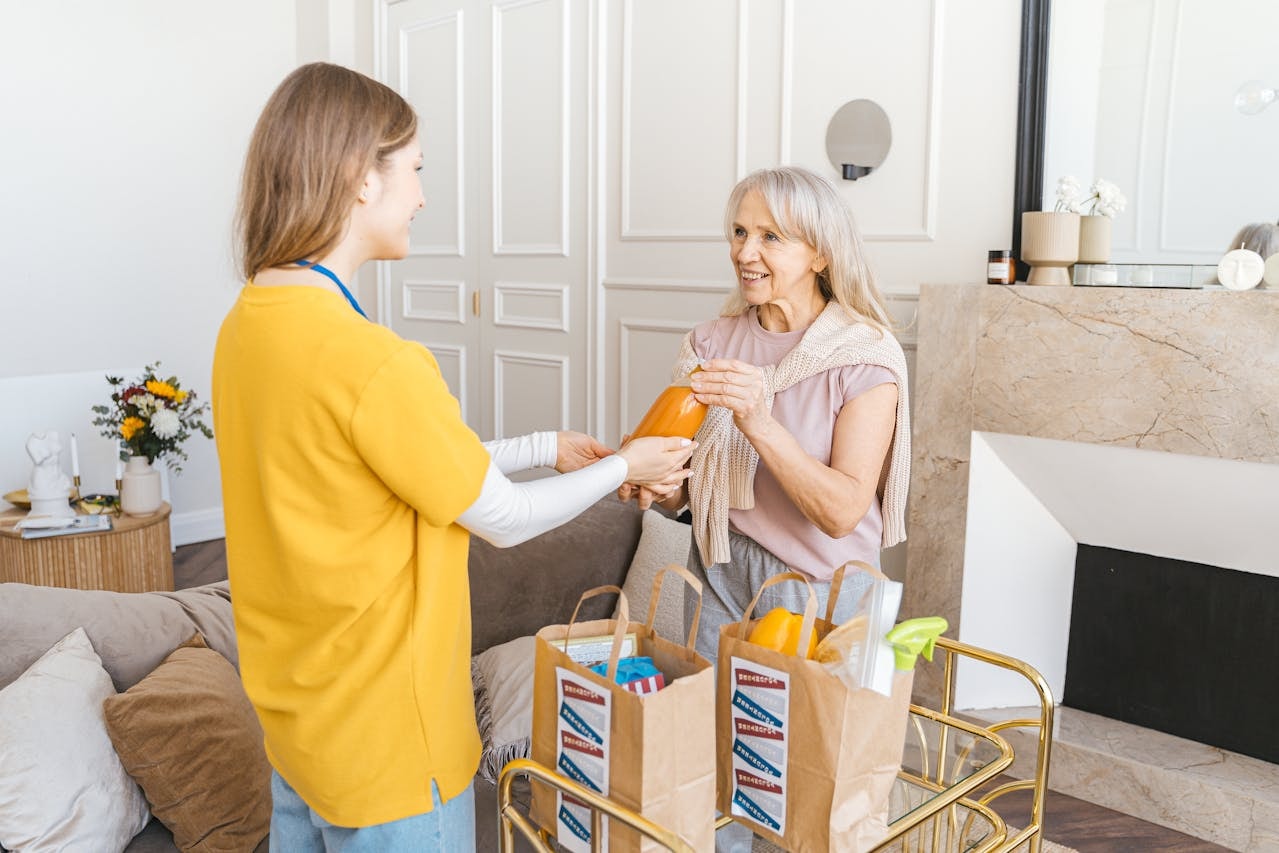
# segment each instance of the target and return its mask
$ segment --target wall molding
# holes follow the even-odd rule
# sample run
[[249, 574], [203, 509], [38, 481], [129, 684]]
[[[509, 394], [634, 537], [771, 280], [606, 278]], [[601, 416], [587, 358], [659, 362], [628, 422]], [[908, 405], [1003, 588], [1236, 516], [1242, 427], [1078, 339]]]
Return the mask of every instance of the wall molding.
[[[453, 22], [455, 26], [456, 61], [455, 67], [456, 131], [457, 158], [455, 188], [455, 201], [457, 240], [455, 244], [411, 244], [408, 255], [413, 257], [426, 256], [465, 257], [465, 108], [464, 75], [464, 11], [459, 9], [452, 13], [431, 17], [415, 23], [398, 31], [399, 73], [393, 87], [402, 95], [406, 93], [408, 68], [407, 51], [407, 36], [412, 33], [441, 27]], [[388, 42], [389, 29], [388, 12], [390, 6], [397, 5], [404, 0], [375, 0], [374, 13], [374, 70], [376, 79], [390, 86], [389, 59], [380, 47]]]
[[[631, 225], [631, 143], [632, 35], [635, 0], [623, 0], [620, 123], [620, 219], [619, 240], [642, 242], [720, 242], [725, 236], [718, 228], [703, 230], [638, 229]], [[732, 173], [739, 176], [743, 164], [741, 152], [745, 149], [745, 124], [742, 120], [745, 108], [742, 102], [741, 91], [742, 82], [738, 80], [737, 127], [735, 131], [737, 159]], [[744, 5], [747, 0], [739, 0], [738, 53], [738, 71], [740, 76], [743, 52]]]
[[727, 295], [736, 289], [736, 285], [730, 281], [679, 279], [660, 279], [611, 276], [601, 280], [602, 287], [607, 290], [676, 291], [694, 293], [718, 293]]
[[[401, 316], [405, 319], [425, 320], [462, 325], [466, 324], [465, 301], [465, 281], [419, 280], [405, 279], [402, 283], [402, 309]], [[452, 297], [454, 305], [453, 310], [412, 309], [411, 304], [411, 297], [413, 293], [432, 294], [444, 294]]]
[[621, 317], [618, 320], [619, 328], [619, 356], [618, 409], [620, 434], [624, 434], [638, 421], [633, 421], [629, 413], [628, 401], [631, 372], [629, 360], [630, 337], [632, 332], [643, 331], [674, 334], [682, 339], [697, 323], [657, 318]]
[[469, 384], [467, 374], [467, 346], [459, 344], [424, 342], [424, 346], [429, 349], [438, 362], [440, 353], [446, 353], [455, 357], [458, 364], [458, 390], [456, 394], [459, 403], [462, 420], [469, 423], [467, 392], [467, 388]]
[[504, 207], [502, 192], [503, 184], [502, 135], [503, 123], [502, 68], [504, 33], [503, 14], [512, 10], [550, 2], [552, 0], [507, 0], [493, 3], [491, 37], [492, 115], [491, 125], [492, 161], [492, 210], [493, 254], [499, 256], [533, 256], [550, 255], [568, 257], [570, 236], [571, 106], [571, 22], [567, 0], [560, 0], [561, 51], [560, 78], [560, 235], [558, 244], [508, 243], [504, 238], [502, 219]]
[[[493, 286], [494, 304], [494, 325], [512, 327], [556, 331], [570, 333], [570, 286], [566, 284], [495, 282]], [[505, 297], [518, 295], [542, 297], [551, 296], [557, 297], [559, 304], [558, 317], [520, 315], [506, 312]]]
[[220, 505], [211, 509], [171, 514], [170, 521], [171, 543], [175, 547], [225, 538], [225, 523], [223, 507]]
[[556, 429], [565, 430], [570, 428], [570, 388], [569, 361], [568, 357], [538, 353], [507, 350], [493, 350], [493, 372], [494, 376], [493, 389], [494, 439], [500, 439], [506, 437], [503, 430], [505, 385], [503, 368], [507, 364], [519, 364], [558, 369], [560, 377], [560, 424]]
[[941, 91], [942, 87], [944, 0], [932, 0], [930, 5], [929, 46], [929, 72], [926, 99], [927, 106], [923, 165], [925, 174], [922, 203], [923, 227], [917, 231], [883, 232], [863, 232], [863, 239], [868, 242], [932, 242], [936, 239], [940, 170]]
[[[1178, 87], [1178, 72], [1182, 50], [1182, 40], [1185, 30], [1183, 26], [1185, 9], [1182, 0], [1178, 0], [1174, 16], [1174, 25], [1171, 43], [1170, 69], [1164, 128], [1164, 142], [1161, 166], [1160, 197], [1156, 206], [1159, 212], [1158, 251], [1197, 253], [1218, 257], [1222, 254], [1219, 246], [1175, 246], [1170, 244], [1168, 230], [1170, 185], [1172, 180], [1169, 165], [1172, 148], [1172, 127], [1174, 112], [1174, 102]], [[1146, 138], [1145, 129], [1145, 110], [1143, 110], [1141, 142], [1143, 151]], [[1148, 61], [1146, 86], [1149, 93], [1151, 69]], [[1139, 203], [1134, 206], [1139, 210], [1148, 206]], [[1145, 160], [1139, 157], [1139, 170]], [[1158, 14], [1158, 6], [1152, 14]]]

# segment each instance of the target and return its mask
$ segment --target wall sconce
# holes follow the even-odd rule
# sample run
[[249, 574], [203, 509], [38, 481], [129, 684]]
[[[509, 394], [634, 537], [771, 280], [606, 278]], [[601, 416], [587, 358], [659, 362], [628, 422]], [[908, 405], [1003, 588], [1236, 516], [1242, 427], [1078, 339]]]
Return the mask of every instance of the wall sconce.
[[857, 99], [844, 104], [834, 115], [828, 125], [826, 137], [826, 150], [831, 163], [845, 180], [858, 180], [883, 164], [891, 146], [891, 127], [886, 112], [876, 103], [866, 99]]
[[1261, 112], [1270, 104], [1276, 100], [1277, 93], [1275, 88], [1268, 87], [1260, 81], [1252, 80], [1241, 85], [1234, 96], [1234, 106], [1241, 113], [1245, 115], [1255, 115]]

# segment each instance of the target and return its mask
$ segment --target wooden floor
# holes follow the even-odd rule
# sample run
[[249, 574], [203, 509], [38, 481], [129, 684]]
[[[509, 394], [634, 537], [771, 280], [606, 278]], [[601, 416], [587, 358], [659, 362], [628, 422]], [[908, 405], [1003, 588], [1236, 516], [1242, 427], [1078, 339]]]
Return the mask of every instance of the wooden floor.
[[[1084, 853], [1159, 853], [1164, 850], [1182, 853], [1213, 853], [1229, 849], [1062, 794], [1050, 791], [1045, 806], [1045, 838]], [[180, 589], [227, 579], [224, 539], [177, 547], [174, 560], [175, 588]], [[1029, 811], [1030, 796], [1028, 792], [1018, 792], [1001, 798], [999, 812], [1010, 825], [1022, 826]]]

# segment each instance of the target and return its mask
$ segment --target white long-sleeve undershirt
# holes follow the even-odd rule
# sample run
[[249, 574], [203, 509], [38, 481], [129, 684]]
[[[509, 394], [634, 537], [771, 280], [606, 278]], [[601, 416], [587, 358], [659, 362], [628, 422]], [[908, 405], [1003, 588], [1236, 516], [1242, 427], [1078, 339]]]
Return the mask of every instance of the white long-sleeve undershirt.
[[479, 497], [458, 519], [458, 523], [472, 533], [501, 548], [514, 546], [563, 524], [621, 485], [628, 474], [628, 464], [619, 456], [611, 456], [586, 467], [566, 474], [525, 482], [513, 482], [505, 475], [530, 468], [554, 466], [558, 450], [558, 435], [554, 432], [540, 432], [525, 436], [485, 443], [491, 458]]

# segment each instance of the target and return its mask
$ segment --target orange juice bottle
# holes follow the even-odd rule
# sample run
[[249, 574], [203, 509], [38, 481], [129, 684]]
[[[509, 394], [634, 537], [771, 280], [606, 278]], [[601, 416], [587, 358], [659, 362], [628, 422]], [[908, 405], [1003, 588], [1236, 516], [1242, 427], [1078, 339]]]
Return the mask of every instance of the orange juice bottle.
[[[691, 439], [695, 436], [707, 413], [707, 406], [694, 399], [692, 388], [685, 384], [672, 384], [661, 393], [651, 406], [631, 435], [632, 439], [647, 436], [676, 436]], [[701, 369], [694, 368], [693, 373]]]

